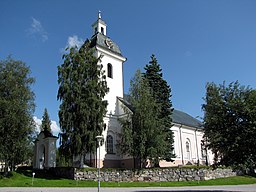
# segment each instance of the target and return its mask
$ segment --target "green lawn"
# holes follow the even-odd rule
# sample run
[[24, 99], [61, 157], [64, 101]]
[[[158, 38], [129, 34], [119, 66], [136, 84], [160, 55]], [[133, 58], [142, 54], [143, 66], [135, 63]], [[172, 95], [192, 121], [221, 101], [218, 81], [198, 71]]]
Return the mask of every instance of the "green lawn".
[[[227, 185], [250, 184], [256, 184], [256, 178], [248, 176], [237, 176], [235, 177], [231, 177], [222, 179], [218, 179], [205, 181], [201, 181], [197, 182], [198, 181], [175, 182], [119, 182], [121, 183], [113, 182], [101, 182], [101, 187], [150, 187], [148, 186], [155, 187], [163, 186], [165, 187], [184, 186], [188, 186], [211, 185]], [[33, 187], [97, 187], [97, 182], [91, 181], [78, 181], [65, 179], [61, 179], [47, 178], [49, 179], [39, 178], [35, 177], [33, 183]], [[13, 172], [10, 177], [1, 177], [0, 182], [0, 187], [27, 187], [32, 186], [32, 177], [28, 176], [25, 174]]]

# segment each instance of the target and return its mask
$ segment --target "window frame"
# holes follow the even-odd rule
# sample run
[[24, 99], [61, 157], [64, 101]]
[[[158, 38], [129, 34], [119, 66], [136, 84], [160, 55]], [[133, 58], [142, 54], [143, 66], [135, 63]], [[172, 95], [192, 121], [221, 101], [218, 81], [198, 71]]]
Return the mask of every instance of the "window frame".
[[107, 66], [107, 77], [114, 79], [113, 78], [113, 67], [111, 63], [108, 63]]
[[111, 135], [107, 135], [106, 142], [106, 150], [107, 154], [114, 154], [114, 137]]
[[186, 154], [186, 158], [189, 160], [191, 160], [191, 143], [189, 139], [187, 137], [185, 144], [186, 149], [185, 147]]

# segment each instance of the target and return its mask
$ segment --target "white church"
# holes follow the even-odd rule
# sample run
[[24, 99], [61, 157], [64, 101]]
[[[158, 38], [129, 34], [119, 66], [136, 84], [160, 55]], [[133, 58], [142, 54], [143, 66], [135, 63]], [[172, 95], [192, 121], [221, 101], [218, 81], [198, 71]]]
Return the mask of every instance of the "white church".
[[[107, 36], [107, 25], [102, 19], [99, 12], [97, 21], [92, 25], [94, 33], [90, 40], [91, 42], [91, 47], [95, 49], [95, 56], [98, 57], [103, 56], [100, 61], [107, 76], [107, 84], [109, 88], [109, 92], [104, 99], [108, 101], [107, 114], [104, 118], [106, 128], [100, 137], [104, 143], [97, 150], [97, 154], [93, 154], [93, 158], [91, 159], [89, 154], [84, 158], [78, 156], [74, 158], [75, 166], [82, 166], [82, 164], [91, 164], [96, 167], [113, 168], [134, 168], [134, 160], [132, 157], [121, 154], [118, 149], [118, 141], [120, 141], [120, 135], [122, 131], [122, 128], [117, 119], [125, 115], [124, 108], [130, 109], [129, 103], [125, 100], [124, 93], [123, 65], [126, 59], [122, 54], [117, 44]], [[164, 167], [190, 165], [208, 165], [213, 164], [213, 155], [210, 151], [205, 149], [203, 142], [203, 138], [204, 130], [200, 121], [185, 113], [174, 109], [172, 116], [173, 125], [170, 129], [174, 132], [174, 152], [176, 156], [172, 162], [160, 161], [160, 167]], [[47, 169], [56, 166], [56, 141], [58, 137], [53, 136], [52, 133], [43, 130], [39, 135], [35, 142], [35, 152], [33, 164], [33, 168], [38, 169]], [[84, 159], [83, 163], [80, 159]]]
[[[119, 47], [107, 34], [107, 26], [101, 17], [101, 13], [99, 12], [97, 21], [92, 25], [94, 34], [91, 38], [91, 46], [95, 48], [96, 52], [95, 53], [97, 57], [102, 56], [101, 63], [106, 73], [109, 92], [105, 98], [108, 102], [107, 111], [107, 116], [103, 119], [106, 125], [106, 129], [103, 133], [103, 138], [104, 144], [97, 149], [97, 154], [94, 155], [94, 165], [97, 166], [100, 151], [100, 167], [106, 167], [133, 168], [133, 157], [125, 156], [118, 152], [118, 143], [120, 134], [122, 129], [117, 118], [125, 114], [123, 108], [127, 103], [124, 98], [124, 92], [123, 65], [126, 59], [122, 54]], [[174, 132], [174, 150], [176, 157], [173, 162], [169, 162], [161, 161], [160, 164], [161, 167], [173, 166], [192, 165], [198, 164], [203, 165], [208, 164], [212, 164], [213, 156], [211, 152], [206, 150], [205, 149], [202, 144], [203, 136], [203, 128], [201, 122], [189, 115], [181, 111], [174, 110], [172, 115], [173, 125], [170, 129]], [[89, 162], [89, 156], [85, 158]]]

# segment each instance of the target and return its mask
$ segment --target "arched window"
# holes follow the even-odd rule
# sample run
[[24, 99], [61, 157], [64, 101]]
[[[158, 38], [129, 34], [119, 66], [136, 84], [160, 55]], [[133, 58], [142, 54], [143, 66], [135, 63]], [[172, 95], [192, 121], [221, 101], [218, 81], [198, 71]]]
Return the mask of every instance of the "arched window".
[[186, 152], [187, 158], [189, 161], [191, 157], [190, 153], [191, 155], [190, 143], [189, 139], [186, 139]]
[[107, 75], [109, 78], [113, 78], [113, 68], [111, 64], [109, 63], [108, 62], [107, 69]]
[[107, 144], [106, 149], [107, 147], [107, 153], [109, 154], [113, 154], [114, 153], [113, 148], [113, 136], [109, 135], [107, 137]]
[[105, 34], [104, 33], [104, 29], [105, 28], [101, 27], [101, 32], [104, 36]]

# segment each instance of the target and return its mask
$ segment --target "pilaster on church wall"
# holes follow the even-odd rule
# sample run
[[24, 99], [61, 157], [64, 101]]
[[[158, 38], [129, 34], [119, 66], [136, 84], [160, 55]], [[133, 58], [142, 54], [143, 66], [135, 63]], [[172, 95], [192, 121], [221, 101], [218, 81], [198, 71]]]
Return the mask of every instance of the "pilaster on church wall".
[[56, 142], [57, 138], [50, 138], [50, 165], [51, 167], [55, 167], [56, 165]]
[[[199, 161], [202, 161], [201, 146], [201, 141], [203, 137], [203, 129], [200, 129], [184, 125], [176, 124], [174, 124], [171, 129], [173, 131], [174, 135], [174, 146], [176, 158], [174, 158], [175, 161], [178, 166], [178, 164], [180, 165], [185, 164], [189, 162], [195, 164]], [[186, 147], [186, 142], [189, 141], [190, 145], [190, 156], [188, 156], [188, 153]]]
[[39, 168], [39, 161], [36, 160], [39, 159], [39, 145], [40, 147], [39, 142], [40, 141], [36, 140], [34, 150], [34, 155], [33, 168]]
[[[197, 159], [197, 153], [195, 137], [195, 133], [194, 129], [190, 129], [192, 128], [185, 126], [181, 128], [182, 135], [183, 147], [184, 160], [191, 161], [192, 161]], [[190, 153], [191, 157], [189, 158], [187, 154], [186, 147], [186, 142], [189, 141], [190, 145]]]
[[181, 144], [180, 137], [179, 128], [175, 123], [171, 128], [172, 132], [173, 130], [174, 142], [174, 152], [176, 156], [175, 160], [176, 159], [181, 159], [181, 146], [180, 148]]
[[50, 155], [51, 157], [50, 153], [51, 149], [50, 148], [50, 141], [49, 143], [50, 138], [49, 137], [45, 139], [45, 160], [46, 158], [45, 163], [45, 167], [50, 167]]
[[[40, 166], [43, 166], [42, 161], [43, 161], [42, 158], [44, 158], [44, 163], [46, 163], [47, 159], [46, 161], [47, 154], [46, 156], [47, 148], [44, 141], [45, 135], [41, 133], [40, 133], [37, 139], [36, 144], [36, 155], [35, 164], [35, 168], [39, 169], [43, 168]], [[43, 151], [45, 155], [43, 157]]]
[[45, 139], [46, 143], [45, 141], [45, 151], [46, 149], [45, 153], [46, 157], [45, 156], [46, 160], [46, 167], [55, 167], [56, 165], [56, 147], [55, 143], [56, 139], [55, 137], [49, 137]]
[[199, 155], [199, 159], [200, 161], [204, 160], [202, 156], [202, 149], [201, 142], [203, 139], [203, 137], [204, 133], [202, 129], [198, 130], [196, 132], [198, 148]]

